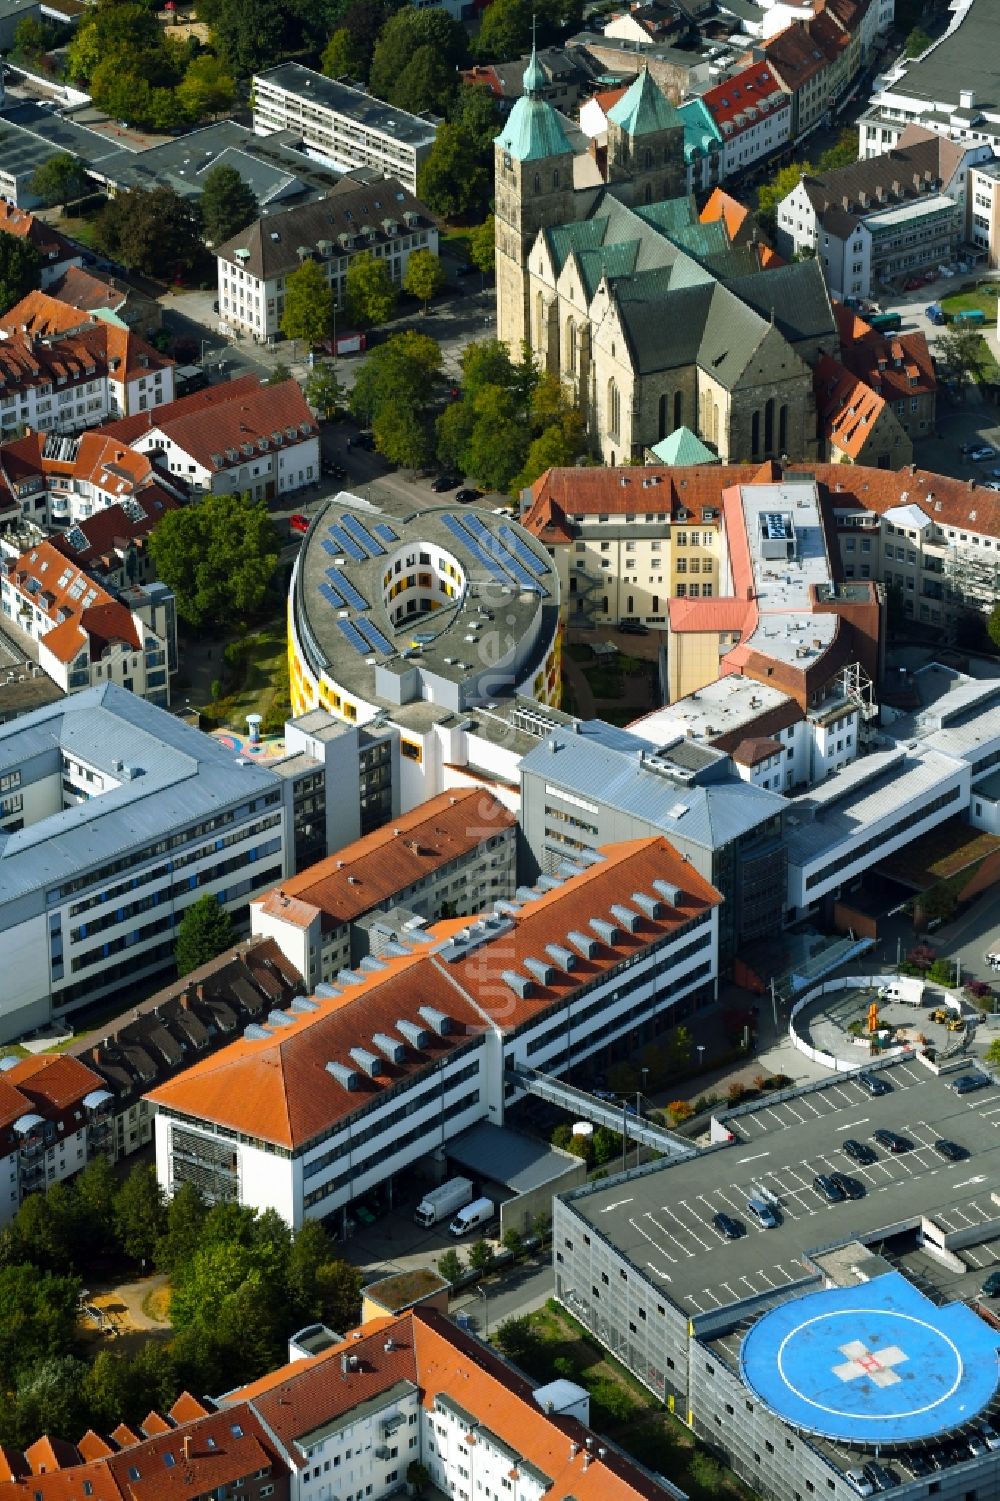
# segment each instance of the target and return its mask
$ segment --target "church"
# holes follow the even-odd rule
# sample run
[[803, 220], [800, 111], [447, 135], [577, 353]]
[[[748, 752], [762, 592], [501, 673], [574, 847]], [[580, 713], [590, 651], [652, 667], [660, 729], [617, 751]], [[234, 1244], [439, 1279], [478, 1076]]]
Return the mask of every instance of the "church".
[[643, 458], [644, 452], [682, 427], [692, 430], [726, 464], [778, 458], [817, 459], [820, 453], [812, 368], [822, 355], [840, 355], [837, 327], [820, 265], [814, 260], [763, 270], [764, 247], [753, 238], [734, 244], [723, 220], [701, 224], [693, 197], [685, 196], [684, 121], [644, 70], [609, 113], [606, 159], [574, 145], [575, 128], [542, 97], [544, 77], [533, 52], [524, 76], [524, 89], [495, 144], [496, 275], [499, 336], [517, 355], [526, 344], [541, 368], [556, 373], [573, 390], [585, 418], [592, 450], [611, 466]]

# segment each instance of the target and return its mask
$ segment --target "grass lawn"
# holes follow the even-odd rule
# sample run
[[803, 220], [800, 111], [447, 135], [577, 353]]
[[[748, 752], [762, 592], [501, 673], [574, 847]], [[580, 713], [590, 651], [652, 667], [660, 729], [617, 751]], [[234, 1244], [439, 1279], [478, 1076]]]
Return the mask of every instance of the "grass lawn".
[[940, 299], [941, 308], [952, 318], [959, 312], [978, 310], [983, 312], [987, 321], [992, 324], [997, 322], [997, 296], [978, 289], [974, 291], [955, 293]]
[[753, 1494], [626, 1370], [551, 1298], [545, 1307], [526, 1317], [533, 1337], [527, 1350], [519, 1349], [512, 1357], [530, 1374], [545, 1381], [561, 1375], [585, 1387], [590, 1394], [591, 1426], [599, 1433], [606, 1435], [647, 1467], [662, 1474], [689, 1494], [693, 1501], [744, 1501]]
[[171, 1295], [171, 1288], [169, 1282], [151, 1289], [143, 1298], [141, 1308], [146, 1317], [158, 1323], [169, 1324], [169, 1311]]
[[249, 634], [228, 647], [222, 682], [223, 692], [220, 698], [209, 702], [200, 709], [204, 729], [227, 728], [245, 735], [247, 713], [260, 713], [263, 733], [278, 733], [291, 713], [286, 637], [283, 623], [269, 625]]
[[447, 252], [459, 261], [470, 262], [470, 232], [469, 228], [455, 227], [442, 230], [439, 236], [439, 248], [442, 253]]
[[1000, 383], [1000, 368], [986, 339], [981, 334], [978, 338], [979, 378], [979, 383]]

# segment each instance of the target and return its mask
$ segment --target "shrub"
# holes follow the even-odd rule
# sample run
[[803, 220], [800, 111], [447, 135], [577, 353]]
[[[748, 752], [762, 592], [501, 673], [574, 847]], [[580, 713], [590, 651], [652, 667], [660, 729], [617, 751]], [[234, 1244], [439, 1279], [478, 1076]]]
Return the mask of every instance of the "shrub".
[[615, 1381], [606, 1378], [595, 1381], [589, 1388], [593, 1404], [602, 1409], [613, 1419], [620, 1422], [627, 1422], [635, 1412], [637, 1405], [635, 1401], [627, 1391]]
[[463, 1267], [460, 1255], [454, 1248], [448, 1248], [438, 1260], [437, 1268], [441, 1276], [451, 1283], [456, 1282], [461, 1276], [463, 1272]]
[[933, 983], [949, 988], [954, 987], [956, 976], [955, 964], [950, 960], [946, 959], [935, 959], [928, 972], [928, 979]]
[[936, 951], [929, 944], [921, 943], [916, 946], [906, 954], [906, 963], [918, 972], [925, 973], [930, 970], [937, 957]]
[[684, 1100], [675, 1100], [667, 1105], [667, 1114], [675, 1125], [679, 1124], [690, 1119], [695, 1113], [694, 1107], [688, 1102]]
[[741, 1082], [733, 1080], [727, 1087], [726, 1093], [728, 1102], [732, 1105], [738, 1104], [743, 1100], [745, 1093], [745, 1088]]
[[220, 679], [214, 679], [211, 684], [210, 690], [212, 702], [217, 702], [222, 698], [222, 684]]
[[762, 1073], [757, 1073], [753, 1079], [753, 1087], [759, 1091], [764, 1091], [772, 1086], [767, 1076]]

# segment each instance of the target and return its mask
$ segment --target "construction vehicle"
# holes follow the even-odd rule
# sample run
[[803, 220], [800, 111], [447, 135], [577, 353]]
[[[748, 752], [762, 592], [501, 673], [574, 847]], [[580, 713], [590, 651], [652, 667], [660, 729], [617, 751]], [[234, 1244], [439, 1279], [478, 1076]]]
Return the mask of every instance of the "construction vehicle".
[[930, 1020], [935, 1023], [942, 1024], [947, 1024], [952, 1016], [952, 1014], [948, 1008], [940, 1007], [931, 1012], [930, 1016]]
[[964, 1030], [966, 1025], [964, 1018], [959, 1015], [952, 1014], [946, 1024], [949, 1031], [955, 1031]]

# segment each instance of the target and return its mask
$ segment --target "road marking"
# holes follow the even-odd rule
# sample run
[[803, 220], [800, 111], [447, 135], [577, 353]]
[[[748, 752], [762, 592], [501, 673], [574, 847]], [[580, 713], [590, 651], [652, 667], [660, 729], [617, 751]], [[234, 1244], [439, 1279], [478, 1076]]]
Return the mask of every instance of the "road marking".
[[622, 1206], [633, 1202], [633, 1197], [617, 1201], [603, 1207], [600, 1212], [604, 1214], [609, 1213]]
[[656, 1275], [661, 1278], [668, 1281], [672, 1281], [670, 1274], [657, 1267], [651, 1262], [647, 1261], [647, 1264]]
[[985, 1181], [985, 1175], [979, 1175], [952, 1185], [954, 1189], [962, 1188], [966, 1186], [973, 1186], [981, 1183]]
[[842, 1129], [849, 1131], [869, 1123], [871, 1119], [867, 1117], [854, 1122], [845, 1124]]
[[767, 1150], [742, 1159], [743, 1164], [758, 1160], [772, 1155], [769, 1150]]

